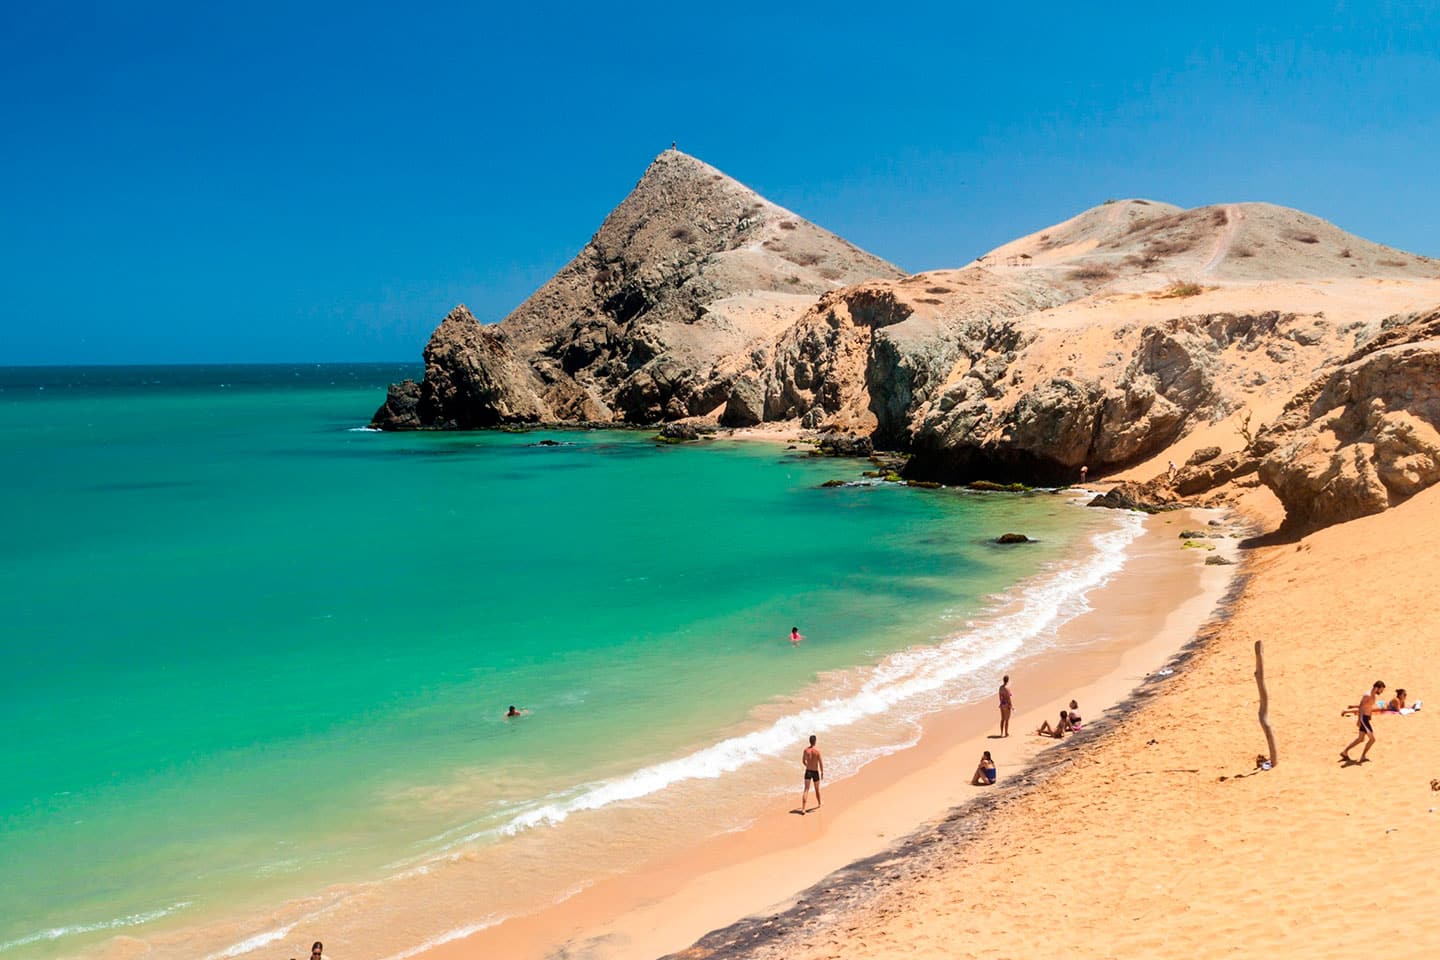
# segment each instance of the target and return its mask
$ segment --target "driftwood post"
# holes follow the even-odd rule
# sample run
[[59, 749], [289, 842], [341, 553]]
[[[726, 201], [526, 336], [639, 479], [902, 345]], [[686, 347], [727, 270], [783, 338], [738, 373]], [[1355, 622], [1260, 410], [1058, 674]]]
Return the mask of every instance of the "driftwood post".
[[1255, 677], [1259, 692], [1259, 707], [1258, 718], [1269, 748], [1269, 760], [1272, 768], [1278, 764], [1277, 752], [1274, 735], [1268, 720], [1268, 695], [1264, 677], [1262, 641], [1256, 640], [1255, 645]]

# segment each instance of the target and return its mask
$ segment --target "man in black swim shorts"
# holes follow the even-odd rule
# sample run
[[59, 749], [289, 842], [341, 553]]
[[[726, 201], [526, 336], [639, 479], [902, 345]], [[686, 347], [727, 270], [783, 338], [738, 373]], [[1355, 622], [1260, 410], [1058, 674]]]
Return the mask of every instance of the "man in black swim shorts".
[[1366, 762], [1369, 749], [1373, 746], [1376, 740], [1373, 727], [1372, 715], [1379, 699], [1387, 687], [1383, 682], [1377, 680], [1372, 686], [1371, 691], [1362, 697], [1359, 704], [1347, 709], [1346, 714], [1351, 710], [1356, 711], [1358, 735], [1340, 754], [1344, 762], [1354, 762], [1349, 754], [1349, 750], [1363, 741], [1367, 741], [1358, 762]]
[[810, 788], [813, 780], [817, 802], [816, 809], [821, 806], [821, 799], [820, 782], [823, 777], [823, 759], [819, 750], [816, 745], [816, 736], [812, 734], [809, 738], [809, 745], [802, 753], [802, 764], [804, 768], [804, 787], [799, 811], [803, 815], [807, 812], [806, 805]]

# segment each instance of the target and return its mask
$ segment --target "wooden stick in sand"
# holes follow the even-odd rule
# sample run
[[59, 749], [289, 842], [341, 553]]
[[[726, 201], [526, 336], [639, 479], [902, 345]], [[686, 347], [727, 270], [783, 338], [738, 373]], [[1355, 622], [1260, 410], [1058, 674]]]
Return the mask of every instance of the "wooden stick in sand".
[[1269, 748], [1269, 763], [1272, 768], [1278, 764], [1277, 751], [1274, 735], [1268, 720], [1268, 695], [1264, 677], [1262, 641], [1256, 640], [1255, 645], [1255, 657], [1256, 661], [1255, 676], [1259, 692], [1259, 707], [1258, 718]]

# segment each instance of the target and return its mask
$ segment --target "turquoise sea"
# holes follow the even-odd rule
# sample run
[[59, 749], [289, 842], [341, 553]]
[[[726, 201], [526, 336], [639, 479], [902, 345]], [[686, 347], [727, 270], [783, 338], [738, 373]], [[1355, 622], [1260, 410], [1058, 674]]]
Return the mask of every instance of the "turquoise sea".
[[[510, 907], [474, 894], [383, 931], [356, 930], [337, 904], [357, 896], [379, 917], [387, 881], [507, 848], [549, 864], [544, 837], [565, 837], [592, 858], [547, 881], [557, 896], [610, 869], [617, 823], [643, 836], [645, 804], [725, 777], [762, 796], [808, 732], [826, 732], [840, 774], [903, 744], [924, 712], [991, 693], [1001, 659], [1039, 643], [1115, 565], [1096, 564], [1098, 545], [1122, 552], [1131, 530], [1109, 511], [1080, 511], [1063, 495], [983, 495], [882, 485], [822, 488], [867, 466], [762, 442], [659, 446], [641, 431], [381, 435], [362, 428], [390, 381], [419, 371], [400, 365], [0, 369], [5, 535], [0, 544], [0, 598], [6, 611], [0, 698], [5, 769], [0, 779], [0, 960], [107, 952], [121, 936], [150, 943], [152, 956], [266, 956], [320, 938], [347, 957], [388, 957], [464, 924], [493, 922]], [[1017, 550], [987, 540], [1016, 529], [1040, 540]], [[739, 807], [706, 823], [715, 832], [735, 826]], [[794, 649], [785, 637], [795, 625], [807, 639]]]

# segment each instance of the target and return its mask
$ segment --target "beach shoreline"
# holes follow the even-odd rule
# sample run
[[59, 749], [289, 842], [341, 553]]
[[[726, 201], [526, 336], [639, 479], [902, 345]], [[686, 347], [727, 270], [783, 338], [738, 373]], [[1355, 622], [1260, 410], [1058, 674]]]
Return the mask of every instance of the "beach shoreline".
[[[1236, 566], [1205, 565], [1206, 550], [1184, 549], [1178, 533], [1219, 516], [1217, 511], [1178, 511], [1144, 518], [1145, 532], [1132, 543], [1124, 569], [1089, 594], [1089, 609], [1061, 627], [1059, 645], [1009, 666], [1017, 706], [1009, 740], [991, 739], [999, 723], [993, 702], [970, 704], [930, 716], [914, 746], [874, 760], [853, 776], [827, 787], [828, 805], [803, 818], [779, 810], [763, 813], [745, 830], [701, 841], [674, 856], [599, 882], [561, 902], [414, 953], [429, 960], [461, 960], [479, 956], [545, 957], [562, 948], [598, 958], [652, 957], [684, 950], [700, 938], [728, 940], [728, 950], [745, 942], [744, 929], [779, 911], [815, 909], [799, 901], [828, 886], [838, 887], [863, 864], [907, 857], [916, 838], [939, 826], [965, 820], [1014, 789], [1014, 782], [1033, 780], [1056, 753], [1081, 749], [1109, 725], [1102, 715], [1129, 701], [1146, 680], [1192, 642], [1239, 581]], [[1073, 696], [1088, 719], [1080, 735], [1056, 745], [1031, 733], [1043, 718], [1052, 720]], [[1000, 785], [992, 792], [968, 784], [981, 749], [995, 753]], [[1234, 554], [1235, 539], [1207, 541], [1221, 553]]]

